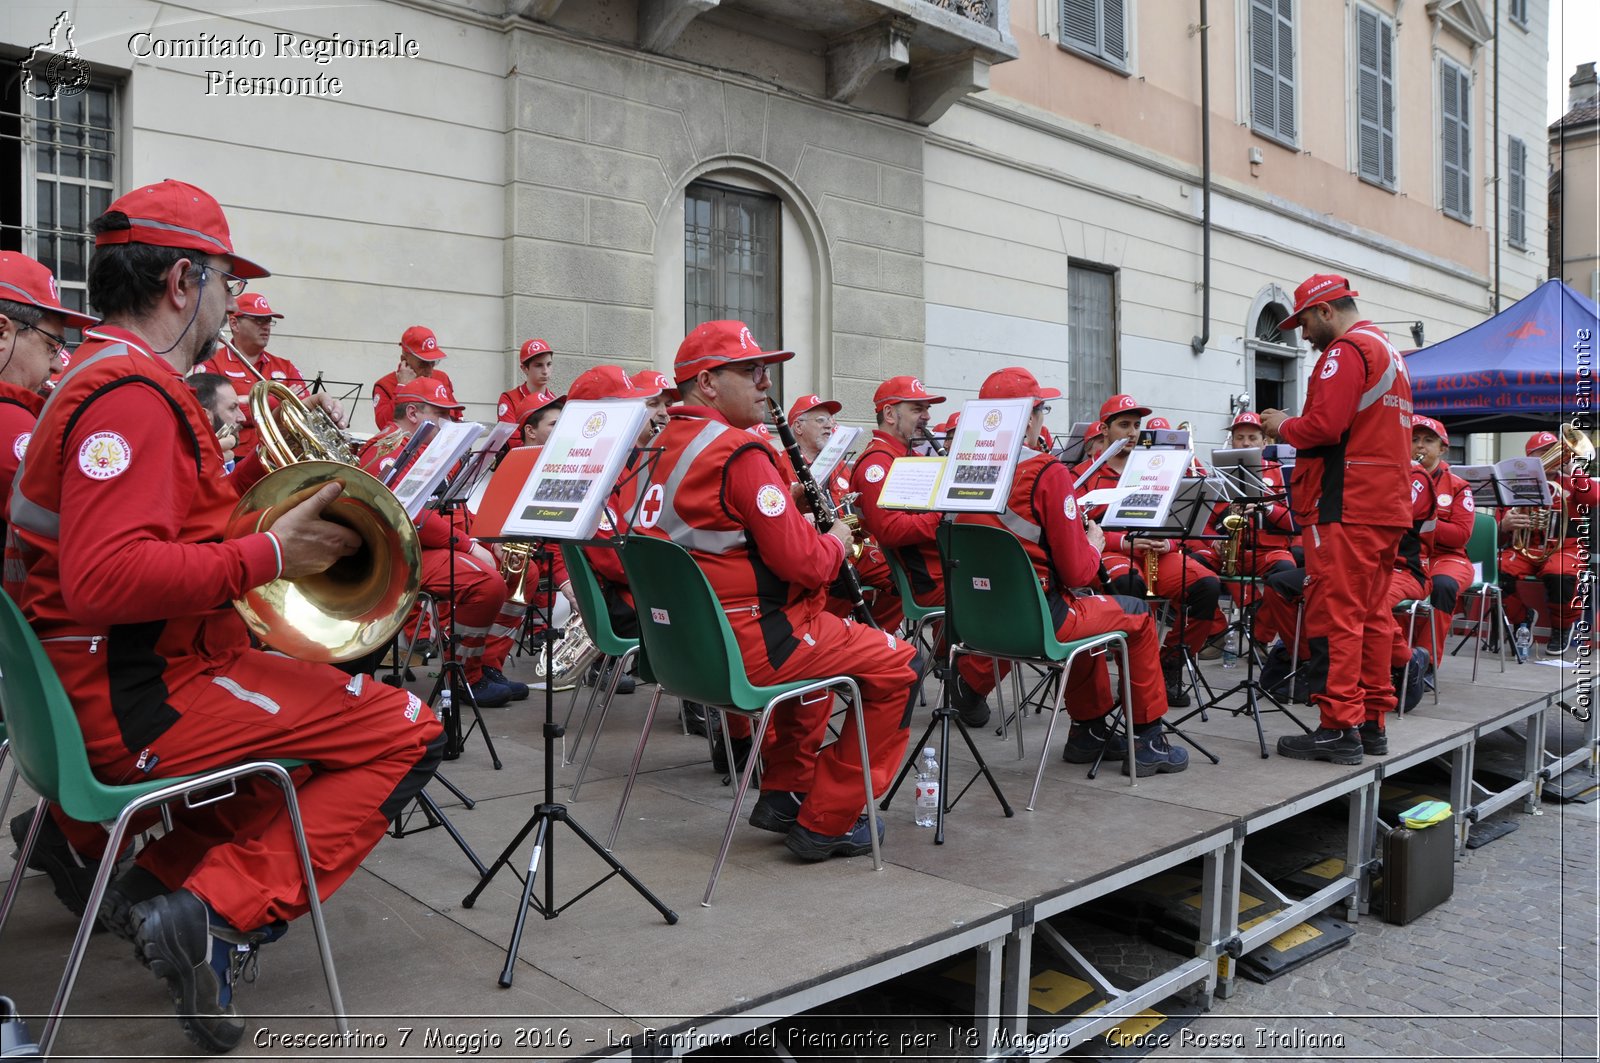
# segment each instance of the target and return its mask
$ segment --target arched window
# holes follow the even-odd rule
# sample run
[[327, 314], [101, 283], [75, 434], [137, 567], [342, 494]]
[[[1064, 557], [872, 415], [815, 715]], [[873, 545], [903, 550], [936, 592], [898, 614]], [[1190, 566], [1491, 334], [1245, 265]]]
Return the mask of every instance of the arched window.
[[1292, 300], [1281, 288], [1274, 285], [1263, 289], [1253, 302], [1246, 347], [1252, 409], [1260, 410], [1274, 408], [1295, 412], [1298, 406], [1303, 353], [1298, 330], [1283, 332], [1277, 327], [1290, 311]]

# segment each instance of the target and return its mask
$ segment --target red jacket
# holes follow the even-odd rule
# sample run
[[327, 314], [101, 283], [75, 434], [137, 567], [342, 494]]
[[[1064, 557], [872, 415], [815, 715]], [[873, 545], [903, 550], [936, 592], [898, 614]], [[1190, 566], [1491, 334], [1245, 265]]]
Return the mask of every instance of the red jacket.
[[[525, 382], [512, 389], [502, 393], [497, 404], [497, 421], [512, 422], [518, 420], [518, 411], [523, 403], [533, 394]], [[541, 398], [552, 400], [556, 397], [553, 391], [547, 390], [539, 394]]]
[[28, 445], [44, 401], [42, 396], [5, 381], [0, 381], [0, 543], [5, 539], [6, 516], [13, 479]]
[[[466, 509], [458, 510], [460, 522], [452, 532], [451, 524], [436, 510], [424, 509], [415, 521], [420, 545], [427, 550], [449, 548], [466, 549], [470, 531], [470, 520]], [[360, 467], [381, 480], [388, 474], [411, 435], [393, 424], [389, 430], [373, 437], [363, 447], [358, 457]], [[397, 485], [407, 469], [401, 469], [393, 482]], [[406, 468], [415, 462], [417, 455], [413, 455]]]
[[[1113, 469], [1109, 462], [1100, 467], [1093, 477], [1083, 483], [1081, 489], [1085, 494], [1097, 490], [1117, 487], [1120, 477], [1120, 471]], [[1106, 552], [1129, 556], [1125, 541], [1127, 532], [1106, 530]], [[1098, 522], [1103, 519], [1108, 508], [1105, 504], [1086, 508], [1089, 518]], [[1087, 459], [1071, 470], [1071, 475], [1074, 480], [1085, 473], [1093, 461]]]
[[896, 437], [877, 429], [857, 460], [850, 479], [851, 490], [860, 493], [856, 503], [861, 515], [861, 524], [883, 549], [893, 552], [906, 572], [914, 595], [920, 597], [942, 589], [942, 571], [935, 538], [940, 517], [938, 513], [918, 513], [880, 508], [877, 503], [890, 466], [896, 458], [912, 455], [911, 449]]
[[[395, 372], [391, 372], [378, 380], [373, 386], [374, 416], [377, 427], [381, 430], [389, 428], [395, 424], [394, 411], [394, 396], [398, 386]], [[443, 380], [451, 401], [456, 401], [450, 379], [443, 370], [435, 368], [430, 376]], [[451, 408], [448, 412], [453, 420], [462, 421], [463, 410]]]
[[1004, 514], [960, 514], [956, 521], [1007, 528], [1022, 544], [1047, 591], [1092, 586], [1096, 581], [1101, 557], [1088, 540], [1073, 488], [1073, 477], [1066, 466], [1048, 454], [1024, 449], [1013, 482]]
[[717, 411], [705, 407], [672, 407], [668, 424], [652, 444], [662, 450], [640, 509], [635, 532], [671, 539], [691, 552], [724, 608], [746, 659], [762, 653], [772, 668], [780, 668], [800, 643], [793, 632], [806, 628], [826, 604], [826, 588], [838, 576], [845, 554], [838, 538], [820, 533], [793, 502], [773, 451], [761, 441], [729, 425]]
[[1412, 522], [1403, 532], [1397, 550], [1394, 565], [1395, 570], [1409, 572], [1415, 577], [1426, 593], [1429, 587], [1428, 576], [1428, 560], [1431, 555], [1436, 523], [1435, 517], [1437, 510], [1432, 481], [1424, 468], [1419, 464], [1414, 464], [1411, 471], [1408, 488]]
[[[197, 366], [192, 372], [206, 372], [228, 377], [240, 399], [245, 419], [240, 427], [236, 454], [249, 454], [259, 441], [259, 431], [246, 401], [250, 389], [258, 380], [256, 373], [241, 359], [225, 346], [219, 346], [211, 358]], [[286, 384], [303, 399], [308, 393], [304, 378], [298, 369], [290, 360], [263, 351], [257, 366], [263, 376]]]
[[1411, 523], [1408, 481], [1412, 463], [1411, 430], [1412, 392], [1404, 361], [1378, 327], [1362, 320], [1327, 347], [1310, 380], [1303, 414], [1283, 421], [1278, 436], [1298, 450], [1292, 481], [1294, 511], [1301, 524], [1352, 523], [1405, 528]]
[[1467, 560], [1466, 548], [1472, 534], [1475, 520], [1475, 502], [1469, 485], [1450, 470], [1448, 463], [1441, 460], [1436, 468], [1427, 474], [1431, 491], [1435, 501], [1434, 527], [1428, 553], [1430, 560], [1451, 557]]

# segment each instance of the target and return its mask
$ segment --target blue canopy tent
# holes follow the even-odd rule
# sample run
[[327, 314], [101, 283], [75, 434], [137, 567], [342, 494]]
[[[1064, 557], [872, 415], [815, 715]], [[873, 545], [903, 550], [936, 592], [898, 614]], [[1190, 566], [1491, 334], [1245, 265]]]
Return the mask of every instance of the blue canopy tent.
[[1600, 316], [1595, 303], [1554, 278], [1495, 316], [1454, 337], [1407, 354], [1416, 412], [1437, 418], [1455, 432], [1509, 432], [1554, 427], [1557, 423], [1578, 419], [1592, 427], [1596, 396], [1595, 348], [1600, 339]]

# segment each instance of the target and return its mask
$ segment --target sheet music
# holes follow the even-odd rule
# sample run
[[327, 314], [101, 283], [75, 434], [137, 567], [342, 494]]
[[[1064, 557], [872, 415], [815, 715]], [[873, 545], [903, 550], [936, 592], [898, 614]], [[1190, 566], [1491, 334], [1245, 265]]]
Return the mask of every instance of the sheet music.
[[939, 457], [901, 456], [894, 460], [884, 481], [877, 505], [881, 508], [929, 511], [934, 508], [935, 496], [948, 459]]
[[942, 511], [961, 512], [1000, 512], [1005, 508], [1027, 425], [1033, 409], [1033, 399], [970, 400], [964, 404], [935, 497], [935, 508]]
[[447, 474], [467, 451], [473, 441], [486, 430], [484, 425], [474, 422], [440, 422], [435, 436], [394, 487], [394, 493], [413, 520], [418, 516], [435, 490]]
[[864, 431], [861, 427], [837, 426], [831, 434], [828, 441], [811, 464], [812, 475], [820, 483], [825, 483]]
[[1452, 466], [1452, 471], [1468, 483], [1472, 489], [1474, 500], [1478, 505], [1505, 507], [1551, 505], [1551, 490], [1545, 471], [1539, 459], [1535, 457], [1511, 457], [1490, 465]]

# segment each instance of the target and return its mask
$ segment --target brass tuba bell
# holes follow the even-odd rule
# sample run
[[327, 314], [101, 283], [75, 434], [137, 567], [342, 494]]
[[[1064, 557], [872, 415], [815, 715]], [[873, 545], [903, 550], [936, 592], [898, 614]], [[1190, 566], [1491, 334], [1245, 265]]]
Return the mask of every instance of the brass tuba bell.
[[[1551, 504], [1547, 506], [1527, 507], [1534, 526], [1515, 529], [1509, 547], [1518, 555], [1537, 564], [1552, 556], [1563, 548], [1568, 532], [1568, 514], [1562, 490], [1553, 480], [1549, 485], [1551, 493]], [[1558, 439], [1538, 455], [1547, 477], [1554, 475], [1568, 460], [1593, 461], [1595, 448], [1588, 435], [1578, 430], [1573, 423], [1561, 423], [1557, 433]], [[1565, 457], [1570, 450], [1572, 459]]]
[[[354, 464], [337, 428], [323, 416], [334, 435], [315, 423], [311, 412], [289, 388], [270, 380], [253, 385], [248, 400], [260, 431], [262, 462], [274, 470], [244, 493], [230, 518], [225, 533], [230, 538], [268, 529], [283, 514], [333, 480], [341, 482], [344, 492], [323, 511], [323, 518], [356, 531], [363, 543], [354, 555], [340, 559], [322, 573], [296, 579], [276, 579], [249, 590], [233, 604], [254, 635], [270, 647], [298, 659], [328, 663], [351, 660], [383, 647], [405, 621], [420, 590], [421, 547], [415, 526], [391, 490]], [[276, 410], [268, 407], [272, 397], [279, 401]]]

